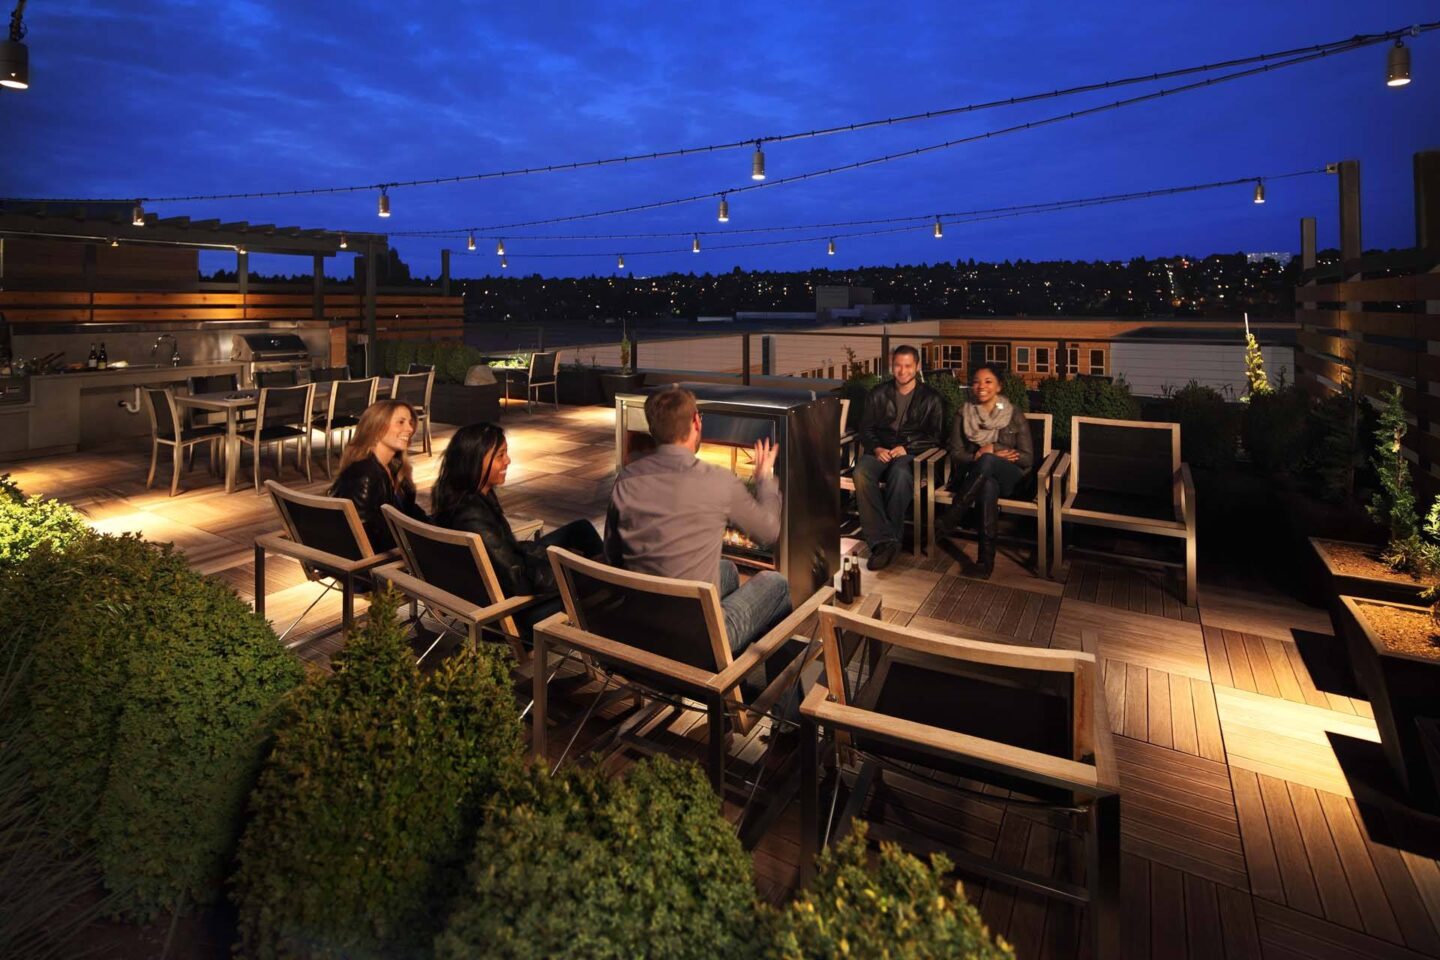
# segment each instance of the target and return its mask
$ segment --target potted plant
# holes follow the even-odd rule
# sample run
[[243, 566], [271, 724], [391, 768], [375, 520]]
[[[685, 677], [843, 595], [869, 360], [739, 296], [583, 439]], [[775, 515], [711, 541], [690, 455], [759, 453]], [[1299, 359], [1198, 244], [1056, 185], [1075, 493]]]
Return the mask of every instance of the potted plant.
[[1331, 598], [1344, 595], [1406, 604], [1416, 604], [1431, 585], [1425, 580], [1435, 562], [1435, 544], [1421, 531], [1416, 512], [1415, 497], [1410, 484], [1409, 466], [1400, 444], [1408, 428], [1399, 387], [1388, 394], [1375, 431], [1376, 446], [1373, 462], [1381, 487], [1368, 508], [1371, 517], [1389, 532], [1384, 546], [1311, 536], [1309, 541], [1323, 566], [1327, 593]]
[[569, 405], [597, 405], [603, 403], [603, 393], [601, 387], [601, 376], [592, 352], [588, 364], [582, 361], [577, 351], [575, 360], [560, 367], [557, 376], [558, 402]]
[[627, 330], [622, 336], [620, 343], [620, 352], [621, 368], [619, 372], [606, 372], [601, 374], [600, 378], [604, 401], [608, 405], [614, 405], [617, 393], [632, 393], [643, 387], [644, 375], [633, 371], [631, 364], [633, 349]]

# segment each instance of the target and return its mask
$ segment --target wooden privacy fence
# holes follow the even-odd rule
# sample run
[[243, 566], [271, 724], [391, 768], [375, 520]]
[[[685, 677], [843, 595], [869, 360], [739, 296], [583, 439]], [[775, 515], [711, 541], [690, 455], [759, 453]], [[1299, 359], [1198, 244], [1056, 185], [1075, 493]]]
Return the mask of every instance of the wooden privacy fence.
[[[39, 324], [96, 323], [158, 324], [215, 321], [293, 322], [322, 320], [343, 321], [352, 335], [364, 331], [364, 297], [357, 292], [314, 294], [214, 292], [134, 292], [0, 291], [0, 308], [10, 323]], [[376, 295], [376, 326], [379, 339], [459, 339], [463, 337], [464, 298], [419, 292]]]
[[1312, 395], [1321, 398], [1343, 390], [1373, 403], [1399, 385], [1405, 408], [1416, 424], [1406, 434], [1404, 444], [1418, 463], [1417, 484], [1426, 498], [1440, 491], [1440, 437], [1433, 429], [1440, 426], [1440, 396], [1431, 387], [1440, 388], [1440, 272], [1433, 271], [1299, 286], [1296, 290], [1298, 333], [1296, 360], [1298, 382]]

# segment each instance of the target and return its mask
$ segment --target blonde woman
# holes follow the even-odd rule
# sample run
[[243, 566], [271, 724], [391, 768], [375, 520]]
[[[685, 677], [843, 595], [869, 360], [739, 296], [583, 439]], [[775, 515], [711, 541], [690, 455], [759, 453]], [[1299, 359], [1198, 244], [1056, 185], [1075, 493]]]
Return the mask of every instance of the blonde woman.
[[381, 512], [382, 505], [389, 503], [406, 514], [421, 520], [429, 519], [416, 503], [416, 494], [408, 451], [416, 425], [414, 411], [407, 402], [388, 398], [372, 404], [362, 414], [351, 439], [343, 451], [339, 474], [329, 492], [331, 496], [347, 498], [354, 502], [373, 549], [380, 551], [392, 549], [395, 544]]

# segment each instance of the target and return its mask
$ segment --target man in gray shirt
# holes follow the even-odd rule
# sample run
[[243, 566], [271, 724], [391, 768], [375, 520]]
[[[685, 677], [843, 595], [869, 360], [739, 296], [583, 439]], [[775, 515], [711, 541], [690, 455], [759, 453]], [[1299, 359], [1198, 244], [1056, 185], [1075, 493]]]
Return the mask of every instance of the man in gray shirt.
[[756, 491], [753, 496], [736, 474], [698, 459], [702, 419], [693, 394], [676, 386], [650, 396], [645, 403], [646, 418], [659, 449], [623, 467], [615, 481], [606, 520], [605, 551], [609, 564], [642, 573], [715, 583], [720, 594], [728, 639], [733, 653], [738, 653], [765, 633], [791, 611], [788, 581], [776, 571], [759, 571], [741, 587], [735, 563], [721, 557], [725, 527], [733, 525], [759, 544], [771, 544], [780, 536], [781, 496], [773, 470], [777, 448], [766, 438], [754, 448]]

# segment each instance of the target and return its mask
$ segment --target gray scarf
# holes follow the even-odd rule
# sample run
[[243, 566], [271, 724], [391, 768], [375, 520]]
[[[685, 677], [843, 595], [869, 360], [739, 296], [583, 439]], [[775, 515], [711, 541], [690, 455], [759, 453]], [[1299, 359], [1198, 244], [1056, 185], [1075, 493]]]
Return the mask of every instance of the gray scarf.
[[1009, 425], [1013, 412], [1011, 404], [1003, 398], [999, 398], [992, 409], [987, 415], [980, 405], [968, 402], [962, 407], [962, 416], [964, 432], [967, 439], [978, 446], [994, 444], [1001, 429]]

